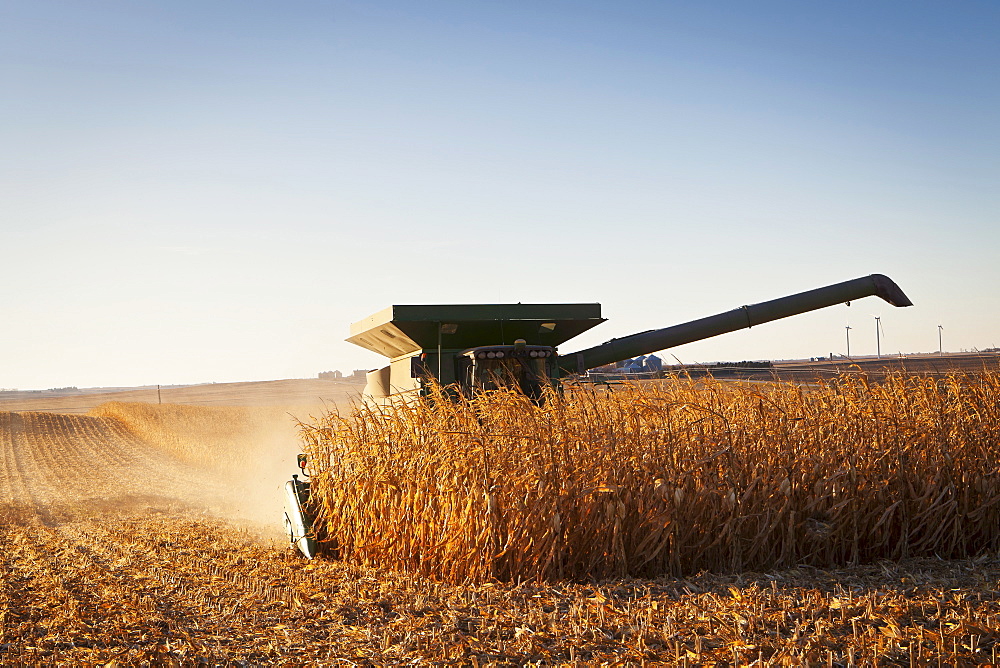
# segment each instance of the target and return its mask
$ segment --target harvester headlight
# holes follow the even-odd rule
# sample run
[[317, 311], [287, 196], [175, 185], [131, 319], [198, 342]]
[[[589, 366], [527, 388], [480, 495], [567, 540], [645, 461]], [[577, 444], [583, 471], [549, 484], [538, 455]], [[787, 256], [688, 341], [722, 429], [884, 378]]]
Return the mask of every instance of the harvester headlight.
[[492, 359], [496, 357], [497, 356], [495, 352], [491, 351], [486, 354], [486, 356], [487, 358]]
[[502, 351], [498, 351], [495, 353], [495, 357], [498, 358], [503, 358], [504, 356], [504, 352]]
[[482, 359], [486, 358], [486, 353], [484, 352], [479, 352], [474, 355], [478, 359]]
[[539, 351], [534, 350], [530, 350], [529, 353], [529, 357], [535, 358], [539, 356]]

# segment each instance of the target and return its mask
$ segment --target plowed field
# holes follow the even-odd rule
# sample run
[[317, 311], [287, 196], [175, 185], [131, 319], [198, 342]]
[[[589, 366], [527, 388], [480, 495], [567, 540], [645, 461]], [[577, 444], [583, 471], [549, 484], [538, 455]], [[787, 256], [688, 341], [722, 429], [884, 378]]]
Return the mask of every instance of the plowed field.
[[[187, 463], [119, 418], [82, 415], [0, 412], [0, 665], [194, 665], [395, 665], [404, 664], [523, 665], [527, 663], [596, 665], [685, 664], [899, 665], [933, 663], [971, 665], [995, 663], [1000, 615], [1000, 563], [990, 558], [961, 562], [913, 561], [826, 572], [808, 568], [770, 574], [704, 575], [690, 579], [548, 586], [486, 584], [467, 588], [341, 564], [330, 559], [305, 562], [277, 541], [278, 510], [269, 529], [248, 512], [254, 494], [277, 495], [273, 482], [285, 473], [268, 462], [269, 475], [239, 475], [217, 453], [215, 466]], [[258, 444], [246, 443], [252, 454], [271, 462]]]

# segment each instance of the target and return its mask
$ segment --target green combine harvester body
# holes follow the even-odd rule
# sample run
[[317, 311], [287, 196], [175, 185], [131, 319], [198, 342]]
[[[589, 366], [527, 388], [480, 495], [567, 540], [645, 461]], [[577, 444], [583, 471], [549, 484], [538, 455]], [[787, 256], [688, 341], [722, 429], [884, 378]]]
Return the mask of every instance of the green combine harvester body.
[[[610, 340], [604, 344], [562, 355], [557, 347], [604, 321], [599, 304], [520, 304], [394, 305], [352, 325], [348, 341], [389, 358], [390, 365], [368, 372], [364, 401], [387, 405], [424, 395], [435, 379], [455, 397], [510, 386], [539, 402], [543, 399], [546, 387], [558, 387], [562, 379], [597, 367], [653, 353], [657, 351], [798, 314], [875, 295], [895, 306], [911, 306], [911, 302], [893, 281], [880, 273], [737, 309], [690, 322]], [[315, 556], [319, 547], [315, 536], [313, 510], [310, 505], [310, 483], [295, 476], [286, 484], [285, 523], [290, 543], [309, 559]], [[301, 454], [298, 463], [303, 475], [308, 478], [306, 458]]]
[[394, 305], [352, 325], [348, 341], [390, 358], [390, 365], [369, 373], [365, 396], [370, 399], [421, 392], [432, 377], [442, 384], [468, 389], [496, 384], [497, 378], [485, 378], [487, 368], [498, 373], [512, 371], [526, 383], [555, 382], [559, 376], [556, 351], [557, 346], [604, 321], [598, 304], [468, 304], [464, 305]]
[[467, 395], [504, 384], [517, 386], [529, 396], [538, 397], [544, 385], [557, 386], [561, 378], [687, 343], [869, 296], [878, 296], [895, 306], [908, 306], [912, 303], [892, 280], [883, 275], [875, 274], [722, 313], [682, 324], [623, 337], [573, 353], [560, 354], [557, 347], [604, 321], [599, 304], [509, 304], [393, 305], [352, 325], [348, 341], [389, 358], [391, 364], [368, 373], [368, 382], [364, 394], [369, 401], [421, 394], [432, 378]]

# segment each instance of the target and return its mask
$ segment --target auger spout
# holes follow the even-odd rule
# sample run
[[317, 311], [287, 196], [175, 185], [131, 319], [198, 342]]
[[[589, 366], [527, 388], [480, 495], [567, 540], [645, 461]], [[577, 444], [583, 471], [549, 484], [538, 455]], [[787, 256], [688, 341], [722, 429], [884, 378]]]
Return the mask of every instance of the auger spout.
[[881, 273], [867, 276], [756, 304], [748, 305], [723, 313], [666, 328], [648, 331], [620, 338], [574, 353], [559, 355], [559, 367], [563, 373], [582, 373], [589, 369], [653, 353], [657, 351], [708, 338], [787, 317], [870, 296], [877, 296], [894, 306], [901, 307], [912, 306], [911, 302], [894, 281]]

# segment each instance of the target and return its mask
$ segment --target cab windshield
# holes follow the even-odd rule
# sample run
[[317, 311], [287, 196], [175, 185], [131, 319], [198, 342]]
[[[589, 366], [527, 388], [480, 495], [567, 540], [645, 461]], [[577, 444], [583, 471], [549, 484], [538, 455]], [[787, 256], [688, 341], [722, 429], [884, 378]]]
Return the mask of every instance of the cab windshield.
[[473, 382], [476, 388], [486, 390], [497, 389], [501, 387], [517, 387], [526, 395], [535, 400], [541, 399], [543, 392], [543, 387], [547, 381], [545, 358], [533, 358], [516, 356], [511, 356], [500, 359], [475, 359]]

